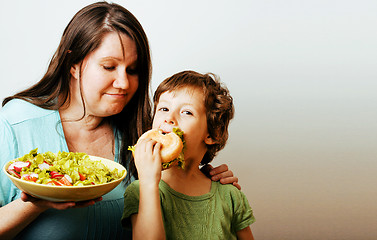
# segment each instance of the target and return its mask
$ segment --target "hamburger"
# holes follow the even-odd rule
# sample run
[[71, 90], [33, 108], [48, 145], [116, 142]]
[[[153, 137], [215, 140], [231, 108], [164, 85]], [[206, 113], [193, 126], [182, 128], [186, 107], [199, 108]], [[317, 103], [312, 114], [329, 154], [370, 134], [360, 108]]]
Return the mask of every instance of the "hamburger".
[[[152, 139], [162, 144], [160, 151], [162, 166], [163, 169], [167, 169], [173, 166], [177, 166], [184, 169], [184, 150], [185, 142], [183, 138], [183, 132], [178, 128], [173, 128], [173, 131], [169, 133], [165, 133], [159, 129], [152, 129], [148, 131], [141, 135], [137, 142], [137, 144], [140, 140], [148, 138]], [[127, 149], [134, 152], [136, 146], [131, 146]]]

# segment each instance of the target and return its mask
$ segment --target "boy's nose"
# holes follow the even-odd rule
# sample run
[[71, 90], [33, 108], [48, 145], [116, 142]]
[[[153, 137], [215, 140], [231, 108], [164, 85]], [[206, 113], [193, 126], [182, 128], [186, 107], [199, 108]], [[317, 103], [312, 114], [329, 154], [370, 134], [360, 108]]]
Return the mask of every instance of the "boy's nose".
[[166, 123], [174, 125], [175, 123], [175, 121], [171, 119], [166, 119], [165, 121]]

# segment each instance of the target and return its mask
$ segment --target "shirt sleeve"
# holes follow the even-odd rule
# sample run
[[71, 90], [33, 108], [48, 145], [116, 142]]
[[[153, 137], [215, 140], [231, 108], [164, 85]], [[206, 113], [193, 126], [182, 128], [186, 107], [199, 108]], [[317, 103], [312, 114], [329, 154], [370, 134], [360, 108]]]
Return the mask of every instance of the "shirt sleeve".
[[237, 232], [247, 227], [253, 223], [255, 222], [255, 218], [253, 214], [253, 211], [244, 193], [238, 190], [233, 193], [237, 195], [233, 197], [234, 203], [234, 208], [235, 206], [234, 213], [233, 221], [232, 225], [234, 226], [234, 230]]
[[131, 215], [136, 214], [138, 213], [139, 207], [139, 181], [137, 180], [133, 182], [126, 188], [124, 195], [124, 208], [123, 215], [121, 221], [123, 227], [128, 229], [132, 228], [131, 219]]
[[5, 205], [14, 200], [18, 194], [17, 189], [3, 171], [4, 165], [9, 161], [17, 157], [17, 141], [8, 122], [0, 114], [0, 163], [1, 167], [0, 176], [0, 207]]

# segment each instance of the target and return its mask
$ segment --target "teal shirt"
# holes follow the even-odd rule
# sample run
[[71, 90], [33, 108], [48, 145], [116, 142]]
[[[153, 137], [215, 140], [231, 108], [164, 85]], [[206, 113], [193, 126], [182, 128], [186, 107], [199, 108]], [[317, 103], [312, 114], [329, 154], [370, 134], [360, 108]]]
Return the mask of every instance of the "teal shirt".
[[[65, 239], [130, 239], [130, 231], [125, 231], [122, 227], [120, 221], [124, 205], [123, 195], [126, 188], [125, 182], [121, 182], [114, 190], [103, 196], [103, 200], [90, 207], [73, 209], [61, 210], [50, 209], [44, 212], [17, 236], [18, 239]], [[23, 156], [31, 150], [37, 148], [40, 153], [48, 151], [55, 152], [68, 150], [60, 118], [59, 112], [55, 110], [46, 110], [22, 100], [12, 100], [5, 105], [0, 111], [0, 158], [1, 168], [10, 160]], [[0, 206], [3, 206], [19, 198], [21, 192], [8, 178], [1, 170], [0, 177]], [[119, 145], [119, 141], [115, 141], [115, 161], [118, 162]]]
[[[218, 182], [212, 182], [211, 189], [209, 193], [199, 196], [189, 196], [178, 192], [171, 188], [161, 179], [159, 186], [160, 201], [165, 231], [167, 239], [177, 240], [196, 239], [210, 240], [215, 239], [224, 240], [237, 239], [236, 232], [247, 227], [255, 221], [252, 210], [245, 195], [231, 184], [223, 185]], [[131, 228], [131, 223], [130, 218], [132, 214], [138, 213], [139, 201], [139, 181], [137, 180], [130, 184], [127, 188], [124, 196], [126, 204], [124, 210], [122, 221], [123, 226], [127, 228]], [[148, 231], [148, 226], [145, 226], [145, 230]]]

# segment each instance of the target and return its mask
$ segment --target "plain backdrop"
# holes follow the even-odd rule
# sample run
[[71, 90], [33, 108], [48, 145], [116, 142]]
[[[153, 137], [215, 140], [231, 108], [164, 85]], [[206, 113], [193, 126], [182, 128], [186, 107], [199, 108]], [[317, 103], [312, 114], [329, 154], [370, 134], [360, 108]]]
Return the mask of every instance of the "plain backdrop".
[[[129, 9], [140, 21], [149, 37], [152, 53], [153, 66], [152, 91], [164, 79], [179, 71], [190, 69], [204, 73], [211, 72], [218, 74], [228, 87], [234, 98], [236, 113], [230, 127], [229, 143], [214, 161], [213, 165], [227, 164], [236, 175], [253, 209], [257, 220], [252, 229], [256, 239], [343, 239], [377, 239], [377, 165], [376, 161], [377, 155], [377, 1], [371, 0], [241, 0], [143, 1], [145, 0], [116, 1]], [[16, 93], [39, 80], [46, 70], [49, 60], [57, 47], [64, 28], [79, 9], [94, 1], [82, 0], [51, 1], [47, 0], [20, 0], [8, 1], [0, 0], [0, 98]]]

